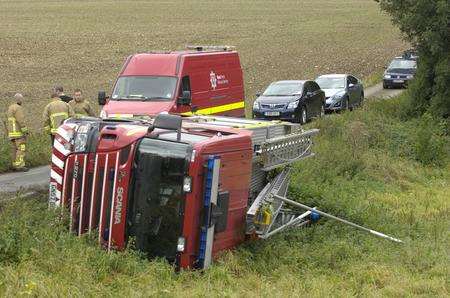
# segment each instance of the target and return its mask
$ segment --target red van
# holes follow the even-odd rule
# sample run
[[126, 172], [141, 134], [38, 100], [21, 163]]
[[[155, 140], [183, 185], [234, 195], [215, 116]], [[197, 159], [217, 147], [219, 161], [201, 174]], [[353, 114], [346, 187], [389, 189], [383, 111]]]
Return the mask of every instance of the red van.
[[224, 47], [212, 48], [196, 47], [190, 50], [176, 52], [136, 54], [128, 57], [117, 78], [111, 97], [106, 97], [105, 92], [99, 92], [98, 102], [103, 106], [100, 117], [105, 118], [112, 118], [150, 116], [164, 112], [188, 115], [193, 114], [209, 115], [214, 114], [239, 117], [244, 115], [244, 91], [243, 76], [239, 57], [237, 52]]

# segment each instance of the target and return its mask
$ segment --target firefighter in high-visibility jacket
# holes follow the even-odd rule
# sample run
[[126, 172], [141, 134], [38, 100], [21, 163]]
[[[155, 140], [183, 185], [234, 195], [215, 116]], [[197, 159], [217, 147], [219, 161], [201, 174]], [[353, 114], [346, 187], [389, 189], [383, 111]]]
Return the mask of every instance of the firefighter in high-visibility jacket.
[[13, 149], [12, 154], [12, 166], [14, 170], [19, 171], [28, 171], [25, 164], [26, 141], [26, 137], [28, 134], [28, 129], [25, 122], [25, 118], [23, 108], [22, 106], [23, 98], [22, 94], [18, 93], [14, 96], [15, 102], [8, 107], [7, 114], [7, 123], [8, 137], [12, 144]]
[[61, 100], [56, 92], [53, 91], [51, 101], [44, 109], [43, 115], [44, 125], [44, 131], [50, 135], [52, 144], [54, 143], [54, 137], [56, 133], [59, 126], [67, 119], [75, 116], [73, 110], [68, 103]]
[[79, 89], [75, 89], [73, 96], [74, 96], [74, 99], [69, 102], [69, 103], [72, 108], [74, 112], [76, 117], [90, 116], [94, 118], [95, 114], [89, 102], [83, 98], [82, 91]]

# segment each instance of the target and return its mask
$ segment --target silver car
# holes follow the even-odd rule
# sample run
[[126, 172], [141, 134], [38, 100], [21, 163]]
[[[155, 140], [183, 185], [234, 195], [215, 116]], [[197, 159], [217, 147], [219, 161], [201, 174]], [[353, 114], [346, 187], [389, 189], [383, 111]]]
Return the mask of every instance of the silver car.
[[316, 78], [316, 82], [325, 93], [326, 102], [325, 106], [325, 110], [329, 112], [332, 111], [351, 110], [354, 108], [362, 105], [364, 100], [364, 90], [361, 81], [352, 75], [346, 74], [325, 74], [327, 75], [322, 75]]

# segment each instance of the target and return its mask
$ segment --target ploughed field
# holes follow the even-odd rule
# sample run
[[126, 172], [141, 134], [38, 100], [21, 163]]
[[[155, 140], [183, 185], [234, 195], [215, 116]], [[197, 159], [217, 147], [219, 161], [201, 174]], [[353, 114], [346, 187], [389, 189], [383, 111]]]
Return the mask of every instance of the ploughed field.
[[[50, 88], [55, 84], [62, 84], [70, 95], [76, 87], [82, 88], [96, 106], [96, 92], [101, 89], [110, 91], [116, 75], [127, 55], [138, 52], [182, 49], [188, 44], [235, 45], [240, 54], [245, 78], [247, 100], [252, 102], [255, 93], [274, 80], [312, 78], [321, 73], [336, 72], [351, 72], [360, 77], [365, 77], [382, 70], [388, 59], [401, 52], [406, 46], [400, 39], [398, 31], [391, 25], [388, 17], [381, 14], [376, 2], [371, 0], [261, 1], [117, 1], [0, 1], [0, 91], [0, 100], [17, 92], [22, 92], [26, 95], [25, 104], [28, 118], [34, 131], [41, 129], [41, 113], [48, 100]], [[4, 112], [6, 104], [0, 104], [0, 113]]]

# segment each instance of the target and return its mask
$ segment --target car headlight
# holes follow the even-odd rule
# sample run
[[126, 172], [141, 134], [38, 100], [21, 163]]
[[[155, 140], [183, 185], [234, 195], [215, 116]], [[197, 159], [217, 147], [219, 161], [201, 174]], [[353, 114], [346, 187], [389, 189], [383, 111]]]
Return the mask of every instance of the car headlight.
[[192, 178], [189, 176], [185, 176], [183, 182], [183, 191], [186, 193], [190, 193], [192, 188]]
[[412, 79], [413, 77], [413, 75], [407, 75], [407, 79]]
[[99, 117], [103, 119], [108, 118], [108, 115], [106, 111], [102, 110], [101, 111], [99, 116], [101, 116]]
[[253, 105], [253, 109], [257, 109], [255, 110], [260, 109], [260, 105], [259, 102], [255, 101], [254, 101]]
[[345, 91], [341, 91], [337, 93], [332, 96], [331, 99], [334, 101], [339, 100], [345, 95]]
[[384, 75], [384, 78], [387, 79], [391, 78], [391, 76], [389, 75]]
[[295, 102], [290, 102], [287, 107], [289, 109], [293, 109], [297, 108], [297, 107], [299, 103], [299, 101], [293, 101]]
[[179, 237], [178, 240], [177, 247], [177, 251], [180, 252], [184, 252], [185, 250], [186, 243], [186, 239], [183, 237]]

